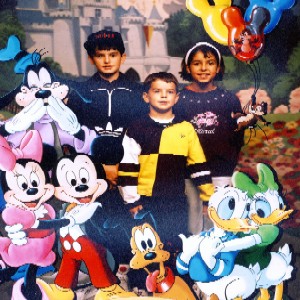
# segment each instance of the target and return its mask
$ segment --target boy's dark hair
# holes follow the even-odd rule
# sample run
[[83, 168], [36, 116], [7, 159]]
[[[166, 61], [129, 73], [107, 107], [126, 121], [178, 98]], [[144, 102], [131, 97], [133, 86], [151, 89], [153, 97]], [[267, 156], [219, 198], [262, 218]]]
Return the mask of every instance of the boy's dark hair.
[[143, 88], [144, 86], [144, 92], [148, 92], [151, 86], [151, 84], [157, 80], [161, 80], [166, 82], [169, 83], [174, 83], [176, 87], [176, 91], [178, 91], [178, 81], [176, 77], [171, 73], [165, 72], [160, 72], [156, 73], [153, 73], [148, 75], [144, 81]]
[[84, 44], [84, 48], [85, 48], [89, 56], [92, 57], [96, 54], [96, 50], [107, 50], [114, 49], [119, 51], [121, 55], [123, 55], [125, 51], [125, 49], [122, 37], [120, 33], [106, 30], [102, 30], [95, 33], [93, 33], [89, 35], [87, 40]]
[[220, 71], [219, 72], [214, 79], [214, 81], [222, 81], [224, 72], [225, 72], [225, 66], [224, 61], [222, 56], [221, 55], [219, 60], [219, 56], [217, 51], [213, 48], [206, 45], [200, 45], [196, 47], [190, 52], [186, 64], [186, 57], [183, 58], [181, 65], [181, 69], [180, 76], [183, 80], [191, 82], [193, 81], [192, 75], [186, 71], [187, 68], [191, 63], [195, 55], [200, 50], [203, 54], [205, 58], [209, 55], [207, 54], [211, 54], [216, 57], [217, 62], [220, 67]]

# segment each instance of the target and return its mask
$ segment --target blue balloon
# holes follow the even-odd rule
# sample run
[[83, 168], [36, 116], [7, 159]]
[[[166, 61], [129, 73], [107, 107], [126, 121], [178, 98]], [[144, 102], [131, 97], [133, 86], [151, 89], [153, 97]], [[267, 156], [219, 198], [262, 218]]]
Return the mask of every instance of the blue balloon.
[[276, 27], [280, 20], [282, 14], [284, 10], [290, 9], [295, 3], [295, 0], [273, 0], [275, 1], [267, 0], [250, 0], [250, 2], [249, 6], [246, 10], [244, 17], [245, 21], [250, 21], [252, 12], [254, 8], [260, 7], [264, 8], [268, 10], [270, 14], [270, 21], [265, 28], [264, 31], [265, 34], [269, 33]]

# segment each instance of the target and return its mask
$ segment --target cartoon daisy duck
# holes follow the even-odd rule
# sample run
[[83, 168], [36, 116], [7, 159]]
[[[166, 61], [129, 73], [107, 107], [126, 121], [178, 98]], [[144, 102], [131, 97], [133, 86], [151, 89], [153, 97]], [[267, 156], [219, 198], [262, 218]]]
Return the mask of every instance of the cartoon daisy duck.
[[36, 280], [37, 271], [39, 267], [45, 267], [51, 265], [55, 260], [56, 256], [52, 249], [55, 241], [55, 229], [70, 224], [71, 220], [67, 218], [59, 219], [55, 219], [55, 211], [46, 201], [50, 199], [54, 194], [54, 188], [50, 183], [48, 172], [42, 169], [40, 162], [42, 158], [42, 141], [38, 132], [33, 130], [28, 132], [22, 140], [20, 148], [11, 149], [6, 140], [0, 136], [0, 169], [2, 170], [1, 183], [6, 203], [6, 207], [2, 213], [2, 217], [7, 226], [5, 227], [8, 237], [0, 237], [0, 252], [1, 258], [8, 267], [0, 270], [0, 277], [5, 275], [5, 271], [14, 270], [24, 265], [28, 265], [24, 278], [18, 280], [14, 285], [12, 295], [12, 299], [19, 300], [25, 299], [29, 300], [33, 299], [38, 300], [47, 298], [40, 285]]
[[214, 194], [210, 198], [208, 210], [209, 216], [214, 223], [214, 227], [210, 231], [201, 233], [187, 238], [181, 234], [183, 245], [183, 251], [177, 256], [177, 270], [181, 275], [188, 274], [196, 283], [201, 290], [212, 299], [227, 300], [232, 299], [245, 299], [251, 295], [255, 290], [256, 280], [256, 276], [259, 270], [257, 267], [251, 268], [240, 266], [235, 264], [235, 259], [240, 249], [244, 249], [261, 242], [261, 238], [259, 234], [252, 235], [241, 239], [235, 234], [238, 232], [248, 231], [257, 227], [249, 225], [247, 217], [250, 205], [250, 199], [245, 192], [233, 187], [219, 187]]
[[[233, 185], [246, 192], [252, 199], [249, 213], [252, 223], [260, 228], [260, 234], [262, 237], [262, 243], [253, 246], [240, 252], [236, 259], [236, 263], [246, 266], [259, 264], [261, 270], [257, 279], [256, 286], [260, 291], [260, 300], [267, 300], [271, 298], [267, 288], [272, 286], [276, 286], [274, 300], [281, 300], [283, 296], [283, 282], [290, 279], [293, 268], [291, 264], [292, 255], [287, 243], [277, 252], [271, 252], [270, 247], [277, 239], [280, 233], [279, 223], [288, 217], [294, 210], [287, 210], [280, 192], [279, 186], [275, 180], [275, 176], [271, 168], [267, 164], [257, 163], [258, 180], [257, 184], [243, 172], [235, 172], [233, 176]], [[256, 234], [258, 230], [252, 230], [248, 233], [242, 233], [242, 236], [246, 235]]]

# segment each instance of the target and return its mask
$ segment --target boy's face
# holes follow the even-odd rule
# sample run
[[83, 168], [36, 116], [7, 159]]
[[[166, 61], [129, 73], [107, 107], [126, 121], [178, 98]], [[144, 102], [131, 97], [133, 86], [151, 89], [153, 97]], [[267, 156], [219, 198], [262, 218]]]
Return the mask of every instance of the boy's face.
[[112, 81], [118, 78], [120, 66], [125, 62], [126, 56], [125, 54], [121, 55], [119, 51], [115, 49], [110, 49], [108, 50], [97, 50], [95, 51], [95, 55], [93, 57], [89, 57], [91, 64], [95, 65], [101, 77], [109, 81]]
[[163, 114], [172, 113], [172, 107], [177, 103], [179, 96], [177, 92], [175, 83], [171, 82], [167, 82], [160, 80], [155, 80], [151, 85], [149, 90], [143, 94], [143, 98], [145, 102], [150, 104], [150, 113], [159, 114]]

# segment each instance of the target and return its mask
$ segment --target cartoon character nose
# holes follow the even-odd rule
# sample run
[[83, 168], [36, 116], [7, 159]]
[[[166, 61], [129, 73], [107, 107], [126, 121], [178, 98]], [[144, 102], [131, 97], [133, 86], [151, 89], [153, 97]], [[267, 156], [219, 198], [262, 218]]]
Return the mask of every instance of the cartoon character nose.
[[146, 254], [145, 254], [144, 258], [146, 259], [144, 260], [154, 260], [152, 259], [156, 258], [156, 256], [157, 256], [155, 252], [150, 252]]
[[37, 98], [44, 99], [48, 98], [51, 94], [51, 91], [49, 90], [40, 90], [36, 92], [35, 97]]
[[38, 189], [36, 188], [29, 188], [26, 193], [29, 195], [36, 195], [38, 193]]
[[76, 192], [83, 192], [87, 190], [88, 188], [88, 186], [86, 185], [80, 185], [76, 187], [75, 188]]

